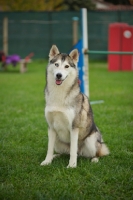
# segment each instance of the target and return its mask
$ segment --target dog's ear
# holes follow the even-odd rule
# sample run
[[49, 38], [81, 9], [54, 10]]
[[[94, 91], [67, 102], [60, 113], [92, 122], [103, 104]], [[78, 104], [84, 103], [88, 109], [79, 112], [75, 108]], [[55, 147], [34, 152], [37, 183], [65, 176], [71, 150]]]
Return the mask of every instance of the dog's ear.
[[71, 51], [69, 55], [72, 59], [74, 63], [77, 63], [79, 59], [79, 54], [77, 49], [75, 49]]
[[56, 45], [53, 45], [50, 50], [49, 55], [50, 60], [54, 58], [54, 57], [60, 53]]

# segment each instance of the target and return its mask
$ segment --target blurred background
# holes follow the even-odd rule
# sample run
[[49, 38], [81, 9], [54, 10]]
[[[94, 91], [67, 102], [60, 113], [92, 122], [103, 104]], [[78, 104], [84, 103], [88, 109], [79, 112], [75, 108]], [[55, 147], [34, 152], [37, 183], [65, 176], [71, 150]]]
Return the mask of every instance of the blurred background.
[[[73, 28], [74, 20], [78, 21], [77, 22], [77, 41], [81, 36], [81, 17], [80, 8], [87, 8], [88, 12], [88, 35], [89, 49], [94, 50], [108, 50], [108, 33], [109, 23], [120, 22], [128, 23], [129, 25], [133, 25], [133, 0], [83, 0], [85, 1], [77, 0], [22, 0], [0, 0], [0, 50], [3, 51], [4, 20], [6, 17], [7, 21], [6, 29], [7, 33], [7, 44], [6, 55], [18, 54], [22, 58], [26, 57], [29, 53], [34, 52], [34, 58], [47, 58], [48, 56], [49, 50], [52, 44], [56, 44], [62, 52], [69, 52], [72, 48], [74, 44]], [[90, 59], [106, 60], [107, 56], [106, 55], [91, 54]]]

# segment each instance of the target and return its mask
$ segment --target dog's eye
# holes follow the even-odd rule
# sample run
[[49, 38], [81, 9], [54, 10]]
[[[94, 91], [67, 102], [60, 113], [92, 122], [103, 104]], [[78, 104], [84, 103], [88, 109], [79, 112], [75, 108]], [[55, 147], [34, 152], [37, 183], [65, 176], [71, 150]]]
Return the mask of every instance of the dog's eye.
[[69, 65], [65, 65], [65, 68], [69, 68]]
[[57, 63], [55, 63], [55, 66], [58, 67], [60, 65]]

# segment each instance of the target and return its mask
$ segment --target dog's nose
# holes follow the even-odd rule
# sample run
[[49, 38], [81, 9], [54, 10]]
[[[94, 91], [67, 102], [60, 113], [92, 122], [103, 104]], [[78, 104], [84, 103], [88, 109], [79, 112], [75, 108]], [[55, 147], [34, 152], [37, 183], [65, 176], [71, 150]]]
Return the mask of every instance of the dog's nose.
[[57, 79], [61, 79], [62, 75], [61, 73], [57, 73], [56, 76]]

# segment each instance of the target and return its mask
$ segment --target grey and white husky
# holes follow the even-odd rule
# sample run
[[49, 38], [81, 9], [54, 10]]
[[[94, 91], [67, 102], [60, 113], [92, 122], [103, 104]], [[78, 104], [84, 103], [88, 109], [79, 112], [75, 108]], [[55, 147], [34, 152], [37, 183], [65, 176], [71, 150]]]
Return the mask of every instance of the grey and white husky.
[[[91, 159], [92, 162], [98, 162], [98, 157], [108, 155], [109, 151], [107, 147], [103, 141], [102, 137], [99, 131], [94, 122], [92, 110], [88, 99], [85, 95], [80, 92], [78, 74], [77, 64], [79, 56], [77, 49], [72, 50], [69, 55], [64, 53], [60, 53], [57, 47], [54, 44], [50, 50], [49, 57], [49, 63], [47, 69], [47, 76], [45, 92], [46, 104], [45, 111], [45, 115], [48, 125], [48, 149], [47, 154], [45, 160], [40, 165], [47, 165], [51, 163], [54, 157], [61, 154], [70, 154], [69, 163], [67, 167], [71, 167], [73, 168], [77, 166], [77, 156], [83, 156]], [[54, 154], [54, 150], [57, 154]]]

